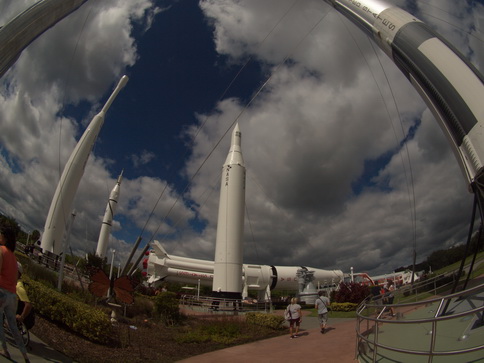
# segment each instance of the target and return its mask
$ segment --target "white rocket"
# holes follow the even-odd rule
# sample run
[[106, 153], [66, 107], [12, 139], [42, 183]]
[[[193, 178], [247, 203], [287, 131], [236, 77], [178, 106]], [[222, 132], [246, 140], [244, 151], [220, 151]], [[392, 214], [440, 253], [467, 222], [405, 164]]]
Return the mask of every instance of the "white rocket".
[[96, 253], [97, 256], [103, 258], [106, 256], [107, 248], [111, 231], [114, 214], [116, 210], [119, 197], [120, 193], [120, 187], [122, 179], [122, 172], [118, 178], [116, 184], [112, 190], [109, 197], [104, 216], [99, 236]]
[[59, 255], [62, 251], [62, 244], [64, 231], [70, 217], [73, 201], [88, 159], [101, 128], [104, 122], [105, 115], [115, 98], [128, 81], [128, 76], [123, 76], [100, 112], [94, 117], [77, 144], [65, 166], [53, 198], [51, 204], [44, 228], [44, 232], [41, 242], [41, 246], [44, 251], [49, 251]]
[[198, 284], [205, 286], [212, 286], [213, 291], [217, 293], [217, 297], [236, 299], [248, 296], [248, 291], [257, 291], [259, 299], [266, 300], [270, 299], [272, 289], [296, 292], [300, 291], [300, 270], [311, 271], [315, 283], [321, 288], [335, 286], [344, 279], [342, 270], [325, 270], [301, 266], [282, 266], [243, 264], [243, 252], [242, 243], [245, 203], [245, 168], [241, 150], [241, 133], [237, 124], [233, 131], [230, 150], [224, 165], [222, 174], [215, 254], [215, 260], [212, 261], [169, 255], [158, 241], [154, 241], [148, 259], [147, 270], [148, 282], [157, 286], [163, 281]]
[[222, 171], [220, 196], [214, 264], [213, 291], [221, 293], [220, 297], [241, 299], [242, 288], [243, 238], [245, 203], [245, 178], [246, 172], [241, 150], [241, 133], [238, 124], [236, 124], [233, 131], [231, 139], [231, 146]]
[[[256, 291], [260, 300], [270, 300], [272, 290], [278, 290], [296, 293], [300, 290], [300, 282], [299, 271], [304, 270], [312, 272], [314, 277], [313, 284], [319, 288], [334, 287], [345, 278], [342, 270], [324, 270], [307, 266], [281, 266], [246, 264], [241, 265], [242, 297], [247, 297], [249, 291]], [[214, 286], [214, 261], [195, 259], [179, 256], [169, 255], [158, 241], [154, 241], [148, 258], [147, 273], [149, 277], [148, 282], [156, 286], [165, 281], [193, 284], [199, 284], [203, 286]]]

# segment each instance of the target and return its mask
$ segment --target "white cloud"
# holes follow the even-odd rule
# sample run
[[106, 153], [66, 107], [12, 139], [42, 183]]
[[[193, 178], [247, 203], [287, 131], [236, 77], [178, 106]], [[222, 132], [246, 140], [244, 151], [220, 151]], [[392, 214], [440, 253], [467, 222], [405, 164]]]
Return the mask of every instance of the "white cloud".
[[[155, 232], [170, 253], [197, 258], [213, 259], [218, 206], [219, 173], [229, 147], [230, 130], [208, 160], [204, 161], [236, 118], [242, 131], [242, 148], [247, 168], [247, 211], [245, 237], [245, 261], [249, 263], [310, 266], [331, 269], [383, 272], [411, 263], [413, 239], [413, 193], [415, 197], [417, 248], [420, 260], [435, 249], [446, 247], [465, 238], [470, 207], [472, 197], [465, 192], [465, 183], [447, 141], [414, 89], [382, 51], [375, 52], [365, 36], [328, 6], [319, 1], [289, 1], [201, 1], [200, 6], [213, 26], [216, 51], [240, 65], [248, 59], [261, 62], [263, 71], [272, 75], [267, 85], [247, 110], [239, 99], [224, 99], [211, 111], [202, 111], [197, 115], [201, 123], [208, 116], [208, 122], [197, 137], [191, 154], [182, 172], [189, 180], [203, 163], [188, 190], [182, 192], [155, 175], [124, 175], [115, 223], [116, 229], [145, 228], [145, 240]], [[36, 40], [4, 77], [0, 86], [0, 117], [2, 128], [0, 135], [0, 209], [32, 228], [42, 228], [62, 167], [93, 114], [99, 111], [102, 99], [124, 72], [139, 60], [138, 45], [133, 36], [133, 21], [148, 31], [159, 9], [149, 0], [90, 2]], [[95, 250], [103, 212], [117, 177], [110, 172], [114, 162], [95, 151], [89, 161], [76, 198], [77, 218], [72, 234], [73, 250], [79, 254]], [[483, 68], [482, 31], [471, 29], [471, 24], [482, 24], [483, 7], [475, 2], [470, 12], [468, 2], [438, 1], [415, 2], [419, 15], [430, 22], [470, 58], [479, 69]], [[389, 157], [357, 193], [353, 188], [365, 169], [365, 163], [383, 156]], [[133, 241], [113, 238], [108, 249], [115, 249], [119, 261], [125, 260]], [[77, 120], [63, 116], [66, 106], [89, 104], [90, 115]], [[33, 2], [15, 1], [0, 12], [0, 24]], [[129, 160], [139, 167], [159, 158], [153, 152], [142, 149]], [[417, 127], [414, 138], [407, 142], [408, 151], [399, 145], [412, 127]], [[448, 21], [458, 22], [462, 28], [471, 30], [472, 36], [449, 26]], [[187, 228], [199, 216], [200, 230]], [[396, 101], [402, 122], [398, 119], [393, 97]], [[195, 126], [186, 132], [195, 135]], [[281, 63], [289, 55], [290, 62]]]
[[140, 155], [131, 155], [131, 160], [135, 168], [137, 168], [141, 165], [143, 165], [147, 164], [153, 160], [156, 156], [153, 152], [150, 152], [144, 149]]
[[[388, 271], [399, 266], [411, 264], [414, 234], [412, 217], [416, 212], [418, 257], [420, 261], [432, 250], [446, 247], [465, 238], [469, 215], [455, 212], [468, 209], [471, 205], [459, 168], [447, 142], [416, 92], [390, 61], [377, 52], [385, 70], [384, 75], [373, 50], [366, 39], [338, 15], [321, 5], [314, 12], [314, 2], [306, 1], [291, 10], [291, 15], [281, 21], [278, 34], [269, 36], [263, 45], [259, 44], [279, 18], [273, 10], [289, 9], [291, 2], [265, 3], [254, 1], [203, 1], [202, 8], [213, 23], [217, 50], [241, 62], [250, 57], [272, 64], [272, 76], [266, 88], [239, 120], [243, 137], [242, 148], [248, 172], [247, 189], [247, 208], [251, 220], [246, 220], [246, 239], [245, 260], [249, 262], [296, 265], [300, 264], [328, 268]], [[203, 137], [212, 145], [237, 116], [243, 105], [222, 102], [216, 115], [211, 115]], [[360, 194], [355, 194], [351, 188], [363, 173], [365, 162], [398, 151], [389, 163]], [[219, 150], [211, 171], [196, 178], [197, 186], [206, 186], [227, 151]], [[194, 152], [197, 162], [188, 165], [199, 165], [207, 151], [205, 142], [199, 142]], [[417, 126], [415, 139], [408, 141], [408, 151], [400, 146], [404, 133]], [[385, 78], [389, 79], [402, 119], [401, 125]], [[324, 17], [323, 22], [293, 51], [311, 26]], [[293, 61], [290, 66], [278, 64], [290, 53]], [[417, 198], [413, 211], [413, 193]], [[421, 118], [423, 122], [419, 125], [414, 121]], [[215, 220], [216, 212], [207, 219]], [[228, 151], [227, 137], [223, 144]]]

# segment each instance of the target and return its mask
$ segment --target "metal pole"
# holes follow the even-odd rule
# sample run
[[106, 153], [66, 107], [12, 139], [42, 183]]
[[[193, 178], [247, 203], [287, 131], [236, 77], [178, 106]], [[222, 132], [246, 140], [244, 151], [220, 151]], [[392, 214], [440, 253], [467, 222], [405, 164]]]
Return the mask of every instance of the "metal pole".
[[[109, 278], [111, 282], [113, 271], [114, 262], [115, 254], [115, 250], [113, 250], [112, 256], [112, 260], [111, 262]], [[111, 294], [111, 288], [108, 289], [107, 298], [109, 298]]]
[[133, 256], [141, 241], [142, 237], [140, 236], [139, 236], [136, 241], [130, 254], [123, 269], [121, 273], [121, 275], [125, 275], [128, 270], [129, 264], [130, 263]]
[[144, 255], [149, 248], [150, 246], [149, 242], [145, 247], [140, 255], [127, 274], [131, 276], [133, 274]]
[[60, 293], [61, 291], [63, 279], [63, 275], [65, 262], [65, 257], [67, 253], [67, 249], [69, 244], [69, 239], [73, 223], [76, 216], [76, 212], [74, 209], [71, 214], [71, 219], [69, 227], [64, 241], [62, 257], [61, 258], [61, 263], [58, 276], [58, 284], [57, 288]]

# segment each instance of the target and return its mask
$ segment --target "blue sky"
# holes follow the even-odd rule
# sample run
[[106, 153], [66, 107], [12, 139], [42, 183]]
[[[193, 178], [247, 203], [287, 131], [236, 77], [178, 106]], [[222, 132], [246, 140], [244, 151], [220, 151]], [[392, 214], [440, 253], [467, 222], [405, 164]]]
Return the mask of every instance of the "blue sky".
[[[384, 273], [412, 262], [413, 233], [416, 226], [418, 261], [434, 250], [464, 241], [473, 202], [448, 144], [428, 109], [414, 90], [386, 56], [373, 50], [367, 38], [322, 1], [301, 0], [297, 1], [154, 1], [146, 0], [94, 2], [90, 1], [30, 45], [0, 82], [0, 210], [18, 220], [25, 228], [42, 230], [60, 171], [93, 115], [98, 112], [123, 73], [131, 78], [112, 106], [90, 158], [75, 201], [76, 217], [71, 240], [76, 255], [95, 250], [106, 202], [120, 172], [124, 170], [120, 201], [108, 250], [116, 249], [118, 259], [123, 262], [137, 236], [142, 233], [142, 247], [153, 237], [160, 240], [170, 254], [213, 260], [218, 206], [220, 171], [229, 147], [231, 124], [237, 119], [242, 132], [242, 148], [247, 168], [247, 205], [244, 262], [274, 265], [305, 265], [320, 268]], [[481, 72], [484, 66], [483, 35], [484, 8], [479, 1], [390, 1], [407, 8], [450, 40]], [[35, 2], [0, 0], [0, 25]], [[414, 179], [407, 179], [410, 163]], [[399, 115], [391, 95], [395, 94]], [[228, 92], [224, 92], [240, 71]]]

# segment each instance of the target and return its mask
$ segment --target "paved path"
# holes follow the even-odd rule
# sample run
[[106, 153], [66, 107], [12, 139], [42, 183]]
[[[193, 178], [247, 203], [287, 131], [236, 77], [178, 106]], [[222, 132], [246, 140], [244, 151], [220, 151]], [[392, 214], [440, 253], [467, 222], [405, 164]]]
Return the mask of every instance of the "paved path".
[[304, 316], [299, 336], [295, 339], [290, 339], [289, 334], [282, 336], [228, 348], [200, 355], [183, 360], [178, 363], [219, 363], [223, 362], [238, 363], [256, 362], [279, 363], [306, 362], [345, 363], [355, 363], [355, 346], [356, 342], [355, 319], [329, 319], [326, 334], [321, 334], [317, 318]]
[[[289, 334], [273, 338], [220, 350], [196, 356], [180, 361], [189, 363], [226, 362], [234, 363], [243, 362], [282, 362], [289, 363], [304, 360], [318, 361], [323, 359], [328, 363], [336, 362], [340, 363], [354, 362], [355, 346], [355, 319], [329, 319], [327, 331], [324, 335], [321, 334], [317, 318], [304, 316], [299, 335], [297, 339], [290, 339]], [[72, 359], [65, 356], [61, 353], [52, 349], [40, 339], [31, 333], [31, 339], [28, 351], [29, 358], [32, 363], [48, 362], [59, 363], [75, 363]], [[8, 342], [9, 351], [13, 359], [9, 360], [0, 355], [0, 362], [24, 362], [23, 357], [14, 344]], [[304, 311], [305, 315], [309, 312]]]
[[[37, 363], [44, 362], [61, 363], [71, 363], [75, 362], [72, 359], [65, 356], [61, 353], [51, 348], [37, 337], [30, 333], [30, 338], [31, 338], [27, 352], [31, 363]], [[0, 362], [24, 362], [23, 356], [14, 344], [7, 340], [9, 352], [11, 356], [10, 360], [0, 355]]]

